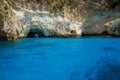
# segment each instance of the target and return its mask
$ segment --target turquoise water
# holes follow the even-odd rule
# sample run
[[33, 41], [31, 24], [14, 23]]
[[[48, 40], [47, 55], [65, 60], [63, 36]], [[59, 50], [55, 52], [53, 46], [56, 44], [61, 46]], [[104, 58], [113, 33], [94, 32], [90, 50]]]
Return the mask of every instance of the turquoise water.
[[69, 38], [62, 38], [64, 39], [58, 38], [27, 38], [16, 41], [0, 41], [0, 80], [120, 80], [120, 38], [99, 38], [90, 37], [86, 38], [73, 38], [75, 39]]

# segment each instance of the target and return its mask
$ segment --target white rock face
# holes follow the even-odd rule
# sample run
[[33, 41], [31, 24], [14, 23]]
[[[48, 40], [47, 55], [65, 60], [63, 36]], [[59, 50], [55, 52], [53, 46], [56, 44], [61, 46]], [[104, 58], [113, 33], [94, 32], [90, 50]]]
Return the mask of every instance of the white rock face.
[[19, 11], [12, 9], [12, 10], [19, 18], [23, 18], [25, 16], [24, 13], [25, 12]]
[[[0, 37], [3, 38], [12, 40], [17, 39], [23, 37], [77, 37], [82, 35], [111, 35], [120, 36], [120, 31], [119, 24], [120, 22], [118, 18], [120, 17], [120, 13], [118, 12], [114, 12], [110, 11], [102, 12], [100, 8], [100, 12], [98, 8], [98, 11], [94, 10], [96, 8], [94, 8], [96, 4], [94, 5], [88, 4], [89, 6], [87, 7], [83, 6], [82, 11], [78, 8], [74, 8], [66, 6], [63, 6], [62, 10], [58, 9], [57, 8], [57, 4], [55, 9], [54, 10], [54, 6], [51, 5], [51, 7], [44, 8], [44, 6], [46, 7], [47, 5], [43, 5], [43, 6], [33, 2], [27, 1], [29, 2], [24, 2], [25, 0], [20, 1], [12, 0], [0, 0], [0, 34], [1, 32]], [[89, 13], [88, 11], [89, 9]]]
[[[115, 23], [117, 26], [119, 22], [120, 24], [119, 20], [117, 23], [116, 20], [117, 19], [120, 17], [120, 13], [115, 12], [117, 13], [107, 12], [101, 12], [103, 13], [98, 13], [94, 14], [86, 20], [86, 21], [83, 25], [82, 30], [82, 34], [87, 35], [98, 35], [109, 36], [110, 34], [110, 37], [113, 33], [113, 36], [115, 32], [115, 36], [117, 34], [116, 31], [120, 31], [120, 29], [116, 29], [115, 27]], [[111, 21], [114, 20], [116, 21]], [[108, 26], [110, 27], [107, 27]]]
[[111, 21], [106, 23], [105, 26], [107, 29], [108, 34], [116, 36], [120, 36], [120, 18], [116, 19], [115, 19]]
[[[39, 35], [40, 33], [44, 35], [46, 37], [76, 37], [81, 35], [81, 30], [80, 28], [82, 24], [77, 22], [73, 22], [69, 20], [66, 18], [64, 18], [60, 16], [50, 16], [48, 11], [38, 11], [38, 10], [34, 12], [34, 11], [26, 9], [21, 8], [26, 12], [28, 12], [33, 15], [29, 15], [28, 13], [24, 13], [23, 11], [12, 10], [18, 17], [19, 21], [18, 21], [21, 28], [22, 26], [23, 31], [22, 29], [21, 33], [25, 34], [26, 37], [29, 33], [30, 32], [32, 31], [33, 32], [32, 35], [36, 35], [37, 34]], [[40, 36], [38, 37], [43, 37], [41, 36]]]
[[[68, 20], [59, 16], [57, 17], [51, 17], [47, 16], [41, 17], [36, 16], [32, 18], [32, 25], [37, 26], [39, 26], [35, 28], [37, 29], [38, 27], [38, 29], [43, 31], [45, 36], [73, 36], [71, 35], [76, 36], [80, 36], [81, 34], [81, 29], [80, 28], [81, 24], [78, 24], [74, 22], [71, 22]], [[74, 33], [70, 32], [72, 31], [76, 32]]]

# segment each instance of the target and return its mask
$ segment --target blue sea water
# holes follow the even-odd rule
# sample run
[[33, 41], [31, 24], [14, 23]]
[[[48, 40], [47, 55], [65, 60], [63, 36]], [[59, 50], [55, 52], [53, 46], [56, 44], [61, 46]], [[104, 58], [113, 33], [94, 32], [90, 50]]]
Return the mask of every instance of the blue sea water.
[[84, 37], [82, 38], [26, 38], [16, 41], [0, 41], [0, 80], [120, 80], [120, 38], [111, 38], [91, 37]]

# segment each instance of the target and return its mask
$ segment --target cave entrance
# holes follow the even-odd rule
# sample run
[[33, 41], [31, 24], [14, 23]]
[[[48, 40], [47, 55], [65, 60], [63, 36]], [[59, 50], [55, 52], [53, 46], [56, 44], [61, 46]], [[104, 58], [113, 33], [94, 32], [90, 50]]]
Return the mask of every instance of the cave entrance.
[[27, 36], [28, 38], [32, 38], [35, 37], [33, 38], [45, 37], [44, 33], [42, 33], [44, 32], [37, 29], [34, 29], [30, 30], [30, 31]]

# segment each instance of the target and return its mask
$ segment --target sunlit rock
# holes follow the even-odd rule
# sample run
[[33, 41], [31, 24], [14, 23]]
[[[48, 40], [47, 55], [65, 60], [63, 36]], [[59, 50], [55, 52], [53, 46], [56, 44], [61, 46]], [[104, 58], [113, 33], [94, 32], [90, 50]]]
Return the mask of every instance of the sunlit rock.
[[102, 12], [100, 13], [96, 13], [89, 17], [87, 19], [83, 25], [82, 30], [82, 34], [85, 35], [94, 35], [92, 36], [96, 35], [109, 36], [111, 36], [113, 32], [113, 35], [116, 35], [117, 37], [117, 33], [115, 32], [118, 31], [119, 33], [120, 29], [117, 29], [119, 27], [116, 28], [116, 31], [114, 31], [111, 29], [115, 29], [115, 25], [114, 27], [115, 24], [118, 25], [118, 24], [119, 23], [114, 21], [114, 25], [109, 25], [110, 26], [112, 27], [108, 27], [109, 22], [110, 24], [112, 20], [118, 19], [118, 18], [120, 15], [119, 13], [115, 12], [116, 13], [108, 12]]
[[[57, 0], [50, 1], [52, 0], [47, 1], [43, 0], [36, 0], [32, 1], [26, 0], [0, 0], [0, 31], [1, 39], [10, 40], [19, 39], [17, 38], [25, 37], [29, 37], [30, 35], [34, 37], [33, 35], [39, 35], [36, 37], [77, 37], [82, 35], [115, 35], [119, 36], [119, 32], [119, 28], [114, 28], [113, 30], [113, 27], [109, 29], [106, 25], [108, 23], [112, 20], [120, 17], [119, 8], [119, 1], [113, 1], [109, 2], [106, 0], [101, 1], [85, 0], [86, 1], [82, 0], [81, 1], [77, 0], [71, 1], [63, 0], [55, 1]], [[118, 29], [118, 30], [114, 30], [114, 29]]]
[[108, 34], [115, 36], [120, 36], [120, 18], [117, 19], [115, 19], [111, 21], [106, 23], [105, 26], [106, 27], [108, 31], [107, 30]]
[[18, 25], [18, 19], [14, 12], [12, 12], [11, 8], [1, 1], [0, 2], [0, 39], [3, 40], [13, 40], [18, 39], [19, 35], [18, 37], [20, 28]]

